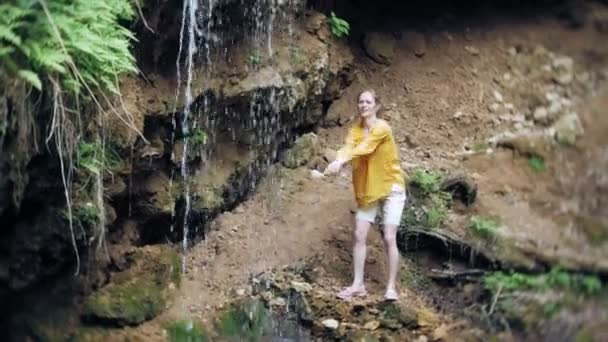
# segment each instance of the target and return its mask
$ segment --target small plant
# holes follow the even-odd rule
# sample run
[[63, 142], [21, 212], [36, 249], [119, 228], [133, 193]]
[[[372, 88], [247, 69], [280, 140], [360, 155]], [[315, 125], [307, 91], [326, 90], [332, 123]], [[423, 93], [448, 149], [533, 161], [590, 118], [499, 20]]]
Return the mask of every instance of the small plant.
[[120, 164], [120, 158], [116, 150], [109, 145], [108, 144], [104, 145], [98, 142], [90, 143], [86, 142], [82, 142], [77, 145], [75, 152], [76, 166], [77, 170], [84, 170], [93, 175], [97, 176], [101, 175], [103, 171], [114, 167]]
[[587, 295], [590, 295], [599, 293], [602, 289], [602, 284], [600, 280], [597, 276], [582, 276], [577, 286], [581, 291]]
[[493, 292], [497, 291], [499, 287], [504, 291], [514, 291], [527, 289], [530, 290], [544, 290], [545, 284], [539, 276], [525, 274], [516, 272], [509, 274], [499, 271], [489, 275], [484, 278], [484, 284], [485, 288]]
[[[90, 202], [86, 202], [82, 204], [75, 205], [73, 209], [73, 213], [72, 217], [73, 221], [82, 227], [92, 227], [98, 223], [100, 218], [100, 211], [94, 203]], [[69, 219], [69, 215], [67, 211], [61, 211], [63, 218], [67, 220]]]
[[332, 32], [336, 37], [341, 38], [347, 36], [348, 36], [350, 29], [350, 25], [348, 22], [341, 18], [336, 16], [334, 12], [332, 11], [329, 18], [328, 19], [328, 23]]
[[498, 231], [500, 224], [498, 220], [496, 219], [478, 216], [471, 217], [469, 226], [472, 232], [479, 236], [483, 238], [489, 238], [495, 236]]
[[429, 197], [425, 198], [410, 206], [403, 212], [401, 225], [403, 229], [407, 230], [408, 228], [431, 229], [439, 227], [447, 217], [448, 211], [452, 200], [451, 193], [439, 191], [431, 194]]
[[198, 323], [191, 320], [181, 320], [173, 323], [166, 329], [171, 342], [205, 342], [209, 340], [206, 332]]
[[416, 169], [413, 173], [411, 179], [411, 184], [421, 190], [424, 196], [428, 195], [435, 192], [438, 192], [440, 189], [442, 178], [441, 174], [437, 171], [430, 170]]
[[536, 172], [544, 172], [546, 169], [545, 161], [542, 157], [537, 155], [533, 155], [528, 159], [528, 163], [531, 169]]
[[418, 213], [413, 206], [409, 206], [411, 207], [406, 208], [403, 213], [401, 222], [401, 226], [407, 229], [409, 227], [413, 227], [417, 225], [421, 219], [418, 217]]
[[412, 266], [413, 267], [408, 267], [404, 271], [400, 273], [401, 282], [409, 288], [419, 288], [417, 289], [425, 288], [431, 283], [429, 278], [425, 276], [425, 275], [421, 270], [416, 267]]
[[437, 228], [441, 224], [442, 224], [447, 217], [449, 206], [451, 202], [451, 193], [443, 192], [432, 193], [429, 199], [430, 204], [430, 208], [426, 211], [425, 216], [425, 225], [429, 228]]
[[258, 52], [252, 52], [249, 56], [249, 62], [252, 66], [257, 67], [258, 67], [262, 65], [263, 59], [262, 55]]
[[208, 136], [206, 132], [199, 128], [194, 128], [190, 134], [188, 136], [189, 140], [188, 140], [191, 145], [197, 147], [206, 145], [208, 141]]
[[543, 292], [549, 290], [563, 290], [575, 293], [589, 296], [599, 293], [602, 288], [601, 282], [597, 276], [593, 275], [582, 275], [569, 273], [559, 267], [553, 267], [548, 273], [536, 275], [530, 275], [516, 272], [508, 274], [499, 271], [485, 277], [484, 282], [485, 287], [494, 292], [500, 288], [504, 291], [514, 291], [531, 290]]
[[217, 329], [220, 336], [225, 337], [232, 337], [247, 341], [258, 341], [264, 334], [266, 325], [268, 318], [268, 312], [262, 301], [248, 301], [226, 312], [221, 318]]

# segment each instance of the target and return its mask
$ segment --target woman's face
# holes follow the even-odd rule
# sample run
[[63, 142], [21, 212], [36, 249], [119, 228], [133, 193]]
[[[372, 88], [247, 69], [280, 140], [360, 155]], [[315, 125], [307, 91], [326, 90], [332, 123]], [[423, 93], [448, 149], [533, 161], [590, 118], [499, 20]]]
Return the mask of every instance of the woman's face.
[[363, 117], [367, 117], [371, 115], [374, 111], [376, 104], [374, 96], [369, 92], [363, 92], [359, 97], [358, 102], [358, 106], [359, 114]]

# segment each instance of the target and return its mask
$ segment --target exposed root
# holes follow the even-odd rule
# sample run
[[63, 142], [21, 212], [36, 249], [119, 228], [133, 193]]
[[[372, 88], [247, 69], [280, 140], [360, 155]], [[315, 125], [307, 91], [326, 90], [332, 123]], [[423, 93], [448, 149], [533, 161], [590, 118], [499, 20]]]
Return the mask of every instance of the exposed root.
[[[76, 258], [76, 268], [75, 275], [78, 275], [80, 270], [80, 258], [75, 236], [72, 209], [71, 191], [72, 179], [72, 170], [73, 162], [72, 158], [74, 147], [74, 141], [72, 138], [74, 135], [74, 131], [69, 129], [73, 125], [66, 115], [60, 84], [52, 78], [49, 79], [53, 85], [53, 112], [51, 124], [49, 128], [49, 134], [46, 140], [47, 143], [54, 137], [55, 146], [59, 157], [61, 175], [68, 214], [68, 220], [71, 237], [72, 246], [74, 250]], [[67, 156], [63, 155], [67, 150]], [[67, 163], [63, 160], [67, 157]], [[69, 132], [64, 132], [67, 128]]]
[[[80, 131], [83, 126], [78, 111], [73, 112], [66, 108], [59, 82], [51, 78], [53, 86], [53, 114], [46, 141], [47, 145], [53, 137], [59, 158], [68, 214], [68, 219], [73, 247], [76, 255], [77, 263], [76, 275], [78, 275], [80, 267], [80, 259], [74, 231], [71, 192], [73, 162], [71, 157], [74, 152], [74, 141], [76, 141], [76, 132]], [[55, 36], [67, 58], [66, 64], [76, 80], [84, 87], [96, 106], [98, 113], [106, 113], [100, 101], [100, 97], [105, 102], [105, 106], [127, 126], [146, 142], [142, 132], [136, 127], [133, 115], [126, 109], [121, 95], [117, 94], [124, 115], [118, 111], [106, 93], [98, 87], [96, 91], [85, 81], [66, 48], [65, 44], [49, 10], [45, 0], [38, 0], [53, 30]], [[96, 231], [93, 238], [97, 240], [97, 252], [105, 245], [105, 220], [103, 196], [103, 164], [105, 159], [104, 152], [102, 148], [102, 171], [97, 175], [94, 186], [96, 197], [96, 205], [99, 215]], [[97, 120], [99, 125], [103, 130], [103, 120], [101, 114]], [[77, 120], [79, 130], [74, 129], [73, 120]], [[102, 146], [105, 147], [105, 141], [101, 139]], [[141, 8], [137, 2], [138, 9], [141, 15]], [[76, 107], [79, 107], [78, 99], [76, 98]], [[73, 113], [69, 118], [68, 113]], [[142, 15], [145, 24], [145, 20]]]
[[142, 11], [141, 5], [139, 4], [139, 0], [135, 0], [134, 2], [137, 8], [138, 12], [139, 15], [146, 29], [148, 29], [150, 32], [155, 33], [155, 32], [148, 24]]

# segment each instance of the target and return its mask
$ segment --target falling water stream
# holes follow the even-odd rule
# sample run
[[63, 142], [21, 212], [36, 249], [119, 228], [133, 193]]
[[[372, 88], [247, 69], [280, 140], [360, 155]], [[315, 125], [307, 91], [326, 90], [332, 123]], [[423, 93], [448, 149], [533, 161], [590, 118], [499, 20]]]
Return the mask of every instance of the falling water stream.
[[[173, 121], [173, 143], [183, 137], [183, 151], [180, 156], [172, 155], [172, 160], [179, 156], [179, 171], [172, 173], [171, 182], [172, 186], [177, 177], [184, 184], [179, 195], [184, 201], [182, 210], [178, 214], [174, 204], [171, 232], [180, 228], [183, 235], [181, 244], [183, 252], [181, 261], [182, 273], [187, 271], [186, 253], [189, 243], [190, 229], [199, 229], [198, 225], [205, 222], [190, 222], [189, 218], [192, 205], [192, 193], [190, 177], [198, 177], [199, 170], [195, 170], [189, 163], [191, 155], [202, 151], [193, 151], [193, 145], [189, 141], [194, 130], [203, 129], [209, 137], [210, 146], [206, 146], [207, 153], [213, 153], [213, 132], [214, 128], [212, 110], [226, 116], [225, 120], [239, 122], [234, 124], [251, 133], [253, 140], [249, 148], [254, 155], [259, 154], [247, 170], [249, 177], [246, 191], [252, 191], [259, 179], [257, 171], [267, 169], [272, 161], [276, 160], [280, 144], [273, 141], [276, 134], [287, 134], [288, 130], [282, 122], [278, 103], [284, 94], [278, 93], [276, 89], [252, 91], [247, 117], [243, 118], [243, 114], [228, 108], [220, 109], [210, 108], [207, 96], [202, 89], [215, 70], [215, 58], [226, 59], [227, 53], [221, 27], [225, 22], [222, 17], [221, 6], [231, 1], [205, 0], [184, 0], [183, 4], [178, 53], [176, 63], [177, 83]], [[243, 17], [250, 21], [247, 26], [251, 28], [245, 41], [249, 41], [251, 52], [249, 62], [254, 73], [258, 68], [261, 55], [271, 60], [273, 56], [273, 36], [275, 17], [279, 14], [283, 19], [288, 18], [288, 38], [292, 39], [292, 13], [288, 12], [301, 4], [297, 1], [257, 0], [248, 4], [242, 3], [238, 10], [244, 11]], [[294, 335], [293, 325], [277, 319], [272, 319], [269, 323], [274, 341], [301, 340], [307, 333], [298, 330]], [[233, 141], [237, 139], [237, 128], [230, 131]], [[203, 169], [209, 158], [203, 158]], [[289, 338], [284, 338], [286, 328]], [[289, 47], [294, 44], [290, 40]], [[183, 218], [177, 220], [177, 215]]]

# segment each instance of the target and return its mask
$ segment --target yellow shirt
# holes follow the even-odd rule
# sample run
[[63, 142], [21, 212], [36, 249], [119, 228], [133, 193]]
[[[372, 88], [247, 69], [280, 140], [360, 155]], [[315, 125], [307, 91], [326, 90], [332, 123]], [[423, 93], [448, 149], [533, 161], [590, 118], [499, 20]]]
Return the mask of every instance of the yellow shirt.
[[405, 187], [404, 173], [401, 168], [396, 144], [390, 127], [386, 121], [379, 119], [366, 135], [362, 119], [350, 129], [346, 141], [346, 145], [337, 152], [338, 159], [347, 162], [352, 160], [352, 178], [356, 200], [359, 207], [366, 207], [378, 200], [386, 197], [390, 194], [393, 183]]

